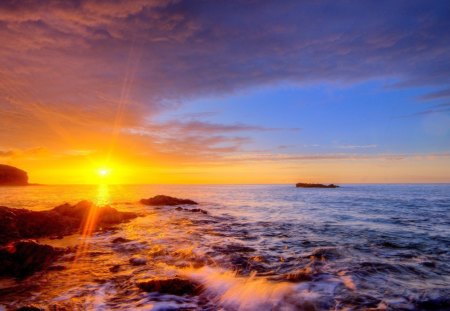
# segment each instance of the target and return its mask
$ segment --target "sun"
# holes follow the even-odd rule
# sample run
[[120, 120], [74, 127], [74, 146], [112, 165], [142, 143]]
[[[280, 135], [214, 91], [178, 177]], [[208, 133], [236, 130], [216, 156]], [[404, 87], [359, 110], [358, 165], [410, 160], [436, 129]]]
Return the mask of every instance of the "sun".
[[97, 171], [98, 175], [101, 177], [108, 177], [106, 176], [110, 175], [111, 170], [108, 168], [106, 168], [102, 167], [104, 168], [99, 168]]

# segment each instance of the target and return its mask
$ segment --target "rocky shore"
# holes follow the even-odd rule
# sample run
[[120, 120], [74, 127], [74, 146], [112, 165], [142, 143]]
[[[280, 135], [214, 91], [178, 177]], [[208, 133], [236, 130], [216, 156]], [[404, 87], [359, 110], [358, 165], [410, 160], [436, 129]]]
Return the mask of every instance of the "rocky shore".
[[54, 260], [66, 251], [47, 245], [40, 244], [30, 239], [46, 237], [55, 238], [61, 238], [66, 235], [77, 233], [86, 223], [89, 217], [95, 216], [96, 221], [92, 223], [92, 231], [104, 230], [137, 217], [137, 214], [130, 212], [121, 212], [108, 206], [98, 207], [87, 201], [82, 201], [74, 205], [64, 204], [47, 211], [33, 211], [0, 206], [0, 276], [24, 277], [35, 272], [49, 267]]
[[[77, 233], [89, 223], [91, 232], [102, 230], [107, 230], [121, 223], [126, 222], [138, 216], [136, 213], [119, 211], [109, 206], [97, 206], [88, 201], [81, 201], [74, 205], [66, 203], [45, 211], [34, 211], [0, 206], [0, 276], [6, 276], [20, 278], [26, 277], [37, 271], [49, 269], [58, 257], [70, 251], [69, 249], [59, 248], [39, 243], [32, 239], [44, 238], [60, 239], [65, 236]], [[166, 206], [179, 206], [174, 210], [178, 211], [207, 214], [207, 211], [198, 208], [190, 209], [180, 207], [179, 205], [197, 205], [198, 203], [188, 199], [181, 199], [163, 195], [158, 195], [152, 198], [139, 200], [142, 204], [159, 207]], [[130, 258], [130, 264], [135, 265], [146, 264], [139, 258]], [[114, 244], [130, 242], [129, 240], [118, 238], [113, 241]], [[151, 286], [147, 284], [146, 289]], [[165, 284], [166, 280], [160, 284]]]

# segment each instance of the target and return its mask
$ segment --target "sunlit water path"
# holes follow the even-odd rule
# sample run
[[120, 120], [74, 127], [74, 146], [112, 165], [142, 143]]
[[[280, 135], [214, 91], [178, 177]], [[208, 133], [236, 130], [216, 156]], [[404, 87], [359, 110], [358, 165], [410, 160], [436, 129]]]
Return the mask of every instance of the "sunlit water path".
[[[450, 305], [450, 185], [346, 185], [338, 189], [297, 189], [291, 185], [171, 186], [135, 185], [137, 186], [44, 186], [0, 188], [0, 205], [37, 210], [49, 209], [64, 202], [74, 203], [88, 199], [100, 205], [109, 204], [118, 209], [138, 212], [143, 216], [121, 226], [115, 231], [97, 233], [90, 237], [73, 236], [60, 240], [44, 241], [57, 246], [83, 246], [82, 250], [65, 255], [59, 262], [66, 270], [41, 272], [21, 281], [1, 280], [0, 304], [8, 308], [29, 304], [65, 306], [69, 309], [87, 309], [108, 310], [112, 309], [149, 310], [193, 309], [216, 310], [294, 310], [395, 309], [404, 310], [425, 309], [444, 310]], [[142, 280], [176, 275], [189, 279], [204, 285], [204, 291], [197, 296], [176, 296], [142, 292], [135, 284]], [[164, 194], [196, 200], [208, 214], [179, 212], [173, 207], [157, 208], [140, 205], [138, 201], [159, 194]], [[135, 266], [130, 264], [130, 258], [142, 259], [147, 264]], [[111, 241], [118, 237], [129, 239], [127, 243], [115, 244]]]

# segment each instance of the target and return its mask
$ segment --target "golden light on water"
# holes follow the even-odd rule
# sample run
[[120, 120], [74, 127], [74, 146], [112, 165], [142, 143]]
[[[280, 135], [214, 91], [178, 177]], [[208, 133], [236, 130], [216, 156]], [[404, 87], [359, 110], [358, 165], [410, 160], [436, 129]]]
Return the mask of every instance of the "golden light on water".
[[[101, 207], [107, 205], [110, 201], [109, 186], [106, 184], [99, 184], [98, 186], [96, 200], [93, 205], [89, 208], [88, 214], [81, 230], [80, 242], [77, 249], [73, 262], [74, 265], [84, 256], [89, 249], [90, 245], [90, 239], [92, 235], [96, 230], [100, 209]], [[109, 170], [105, 172], [100, 170], [98, 172], [100, 176], [105, 176], [109, 174]]]

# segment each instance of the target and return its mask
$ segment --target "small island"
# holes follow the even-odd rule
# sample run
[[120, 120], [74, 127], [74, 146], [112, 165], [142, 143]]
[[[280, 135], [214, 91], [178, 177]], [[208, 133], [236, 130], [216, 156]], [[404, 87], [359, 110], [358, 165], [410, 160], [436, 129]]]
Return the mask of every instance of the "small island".
[[1, 164], [0, 165], [0, 186], [25, 186], [29, 185], [28, 180], [28, 175], [25, 171], [15, 167], [7, 165]]
[[340, 186], [333, 184], [326, 185], [324, 184], [306, 183], [305, 183], [297, 183], [296, 186], [298, 188], [337, 188]]

